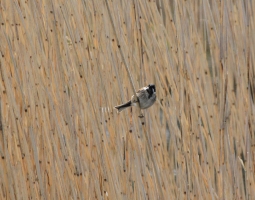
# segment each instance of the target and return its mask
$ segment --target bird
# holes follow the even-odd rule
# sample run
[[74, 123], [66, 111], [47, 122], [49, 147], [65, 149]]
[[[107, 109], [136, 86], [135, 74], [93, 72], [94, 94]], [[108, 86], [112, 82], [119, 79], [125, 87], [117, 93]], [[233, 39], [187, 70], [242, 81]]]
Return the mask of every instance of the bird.
[[155, 103], [156, 99], [156, 88], [154, 84], [150, 84], [147, 86], [143, 87], [136, 92], [137, 99], [134, 95], [131, 98], [131, 100], [125, 103], [114, 107], [115, 108], [118, 110], [118, 113], [129, 107], [134, 106], [138, 103], [141, 109], [146, 109], [153, 105]]

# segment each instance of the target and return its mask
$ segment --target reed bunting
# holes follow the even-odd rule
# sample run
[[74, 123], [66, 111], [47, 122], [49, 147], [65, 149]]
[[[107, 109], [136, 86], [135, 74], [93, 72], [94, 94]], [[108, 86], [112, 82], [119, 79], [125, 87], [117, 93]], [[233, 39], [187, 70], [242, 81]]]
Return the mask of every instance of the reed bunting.
[[149, 85], [140, 89], [136, 92], [137, 98], [138, 96], [137, 101], [134, 95], [132, 96], [130, 101], [121, 105], [115, 106], [116, 110], [117, 109], [119, 113], [120, 112], [125, 109], [129, 107], [134, 106], [137, 104], [135, 103], [139, 103], [141, 109], [146, 109], [153, 105], [156, 100], [156, 89], [154, 84], [149, 84]]

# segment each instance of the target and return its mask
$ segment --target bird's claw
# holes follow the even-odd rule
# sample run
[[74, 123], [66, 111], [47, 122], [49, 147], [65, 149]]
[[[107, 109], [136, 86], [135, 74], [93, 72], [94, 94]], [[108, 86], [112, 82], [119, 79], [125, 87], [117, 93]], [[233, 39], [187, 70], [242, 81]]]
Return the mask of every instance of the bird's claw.
[[137, 117], [142, 118], [145, 116], [142, 114], [141, 114]]

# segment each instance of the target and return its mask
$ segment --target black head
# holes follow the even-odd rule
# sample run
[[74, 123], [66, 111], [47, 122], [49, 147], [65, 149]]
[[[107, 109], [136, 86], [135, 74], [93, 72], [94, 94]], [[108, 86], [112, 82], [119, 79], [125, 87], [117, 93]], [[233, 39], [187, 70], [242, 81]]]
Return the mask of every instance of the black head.
[[156, 89], [154, 84], [149, 84], [148, 86], [151, 91], [156, 92]]
[[147, 90], [149, 94], [149, 99], [156, 91], [156, 89], [154, 84], [150, 84], [147, 86], [148, 88]]

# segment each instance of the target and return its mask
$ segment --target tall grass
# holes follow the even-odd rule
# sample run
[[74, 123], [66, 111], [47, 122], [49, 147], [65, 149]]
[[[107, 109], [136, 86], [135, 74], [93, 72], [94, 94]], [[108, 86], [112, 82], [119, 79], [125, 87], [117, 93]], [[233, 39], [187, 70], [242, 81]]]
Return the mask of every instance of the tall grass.
[[[0, 92], [0, 199], [207, 199], [255, 199], [254, 157], [255, 147], [254, 107], [255, 89], [255, 32], [254, 21], [255, 5], [252, 0], [242, 1], [227, 0], [169, 1], [165, 0], [147, 1], [143, 0], [123, 1], [66, 1], [37, 1], [1, 0], [0, 5], [0, 67], [1, 71]], [[128, 109], [119, 114], [112, 108], [130, 99], [134, 92], [126, 66], [130, 70], [135, 90], [150, 83], [155, 83], [157, 90], [157, 103], [147, 110], [143, 111], [145, 119], [138, 118], [139, 112], [137, 108]]]

